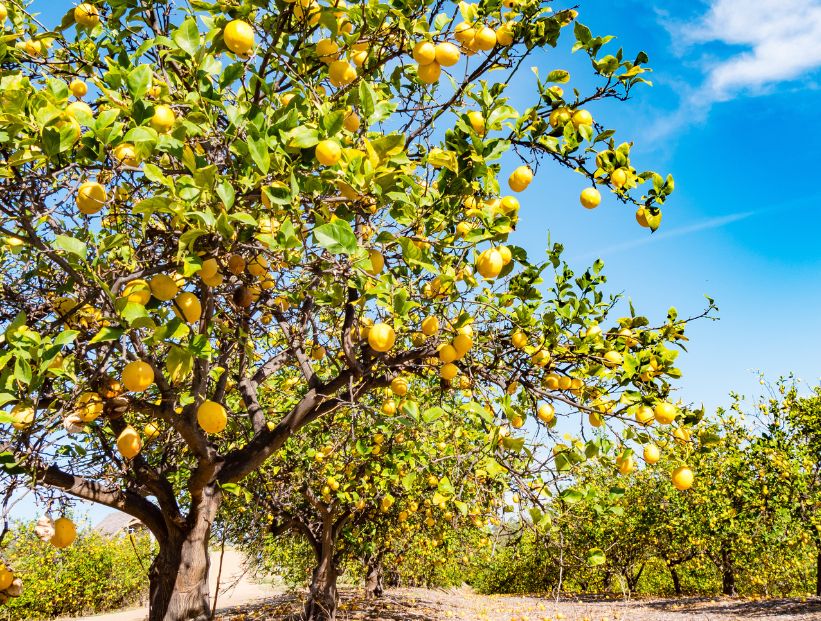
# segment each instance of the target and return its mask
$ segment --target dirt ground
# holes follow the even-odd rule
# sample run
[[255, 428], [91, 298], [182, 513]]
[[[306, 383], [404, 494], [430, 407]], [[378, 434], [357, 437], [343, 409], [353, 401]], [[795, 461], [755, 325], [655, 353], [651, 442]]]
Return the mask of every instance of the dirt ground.
[[[339, 621], [582, 621], [738, 621], [750, 619], [765, 621], [821, 621], [821, 598], [751, 600], [747, 599], [715, 598], [646, 599], [627, 601], [603, 598], [564, 599], [558, 603], [549, 598], [510, 596], [480, 596], [468, 590], [432, 591], [417, 589], [389, 590], [384, 597], [376, 602], [366, 602], [360, 592], [344, 590], [338, 616]], [[286, 619], [300, 608], [299, 596], [279, 595], [260, 602], [224, 610], [216, 616], [220, 621], [248, 621], [268, 619]]]

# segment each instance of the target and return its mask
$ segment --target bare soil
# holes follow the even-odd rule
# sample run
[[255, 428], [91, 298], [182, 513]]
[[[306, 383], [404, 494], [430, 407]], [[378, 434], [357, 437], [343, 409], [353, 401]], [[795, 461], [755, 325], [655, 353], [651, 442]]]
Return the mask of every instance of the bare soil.
[[[457, 590], [396, 589], [388, 591], [380, 600], [366, 601], [361, 591], [343, 590], [338, 621], [646, 621], [739, 621], [749, 619], [764, 621], [821, 621], [821, 598], [759, 599], [725, 598], [699, 598], [635, 599], [627, 601], [621, 598], [595, 597], [564, 597], [557, 603], [553, 598], [534, 596], [481, 596], [466, 588]], [[281, 594], [256, 603], [221, 610], [216, 617], [221, 621], [247, 621], [267, 619], [295, 619], [301, 607], [300, 594]]]

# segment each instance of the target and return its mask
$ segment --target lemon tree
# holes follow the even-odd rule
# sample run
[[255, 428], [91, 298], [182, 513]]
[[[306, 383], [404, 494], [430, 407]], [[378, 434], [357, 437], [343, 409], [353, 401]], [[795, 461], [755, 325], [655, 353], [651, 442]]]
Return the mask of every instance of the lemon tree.
[[[23, 2], [4, 3], [2, 101], [0, 220], [3, 312], [0, 380], [6, 477], [28, 472], [42, 501], [55, 508], [73, 497], [117, 508], [145, 522], [160, 544], [150, 572], [150, 619], [197, 619], [209, 616], [208, 541], [225, 490], [257, 470], [298, 431], [388, 385], [398, 376], [439, 377], [441, 391], [464, 384], [476, 394], [464, 407], [489, 416], [506, 451], [521, 451], [525, 439], [509, 432], [540, 416], [538, 426], [575, 411], [619, 421], [641, 406], [656, 408], [669, 423], [677, 412], [666, 405], [684, 324], [673, 312], [656, 327], [635, 313], [603, 328], [612, 303], [602, 292], [601, 264], [575, 278], [561, 261], [557, 245], [542, 262], [506, 242], [518, 222], [519, 198], [543, 166], [553, 164], [584, 175], [591, 187], [579, 199], [584, 208], [596, 207], [603, 191], [635, 209], [638, 224], [655, 230], [674, 180], [633, 166], [629, 142], [620, 142], [592, 114], [599, 100], [624, 100], [649, 70], [645, 53], [629, 57], [577, 21], [577, 13], [531, 2], [438, 5], [421, 2], [351, 5], [303, 0], [274, 7], [257, 1], [163, 3], [146, 0], [103, 0], [66, 6], [62, 23], [44, 26]], [[573, 76], [561, 69], [535, 75], [522, 71], [532, 54], [560, 44], [589, 56], [595, 85], [586, 94], [567, 85]], [[532, 102], [517, 111], [504, 94], [513, 79], [532, 85]], [[258, 390], [269, 382], [286, 391], [281, 405], [261, 406]], [[542, 287], [544, 271], [553, 268], [555, 287]]]

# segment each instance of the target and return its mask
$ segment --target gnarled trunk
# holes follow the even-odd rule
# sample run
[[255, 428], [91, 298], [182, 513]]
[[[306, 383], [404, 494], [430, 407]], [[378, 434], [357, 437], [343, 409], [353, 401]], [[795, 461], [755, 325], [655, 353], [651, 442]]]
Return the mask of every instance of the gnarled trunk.
[[730, 596], [735, 595], [736, 591], [734, 569], [732, 563], [731, 550], [727, 547], [722, 547], [721, 552], [722, 578], [722, 594]]
[[205, 621], [211, 617], [208, 577], [210, 564], [209, 549], [210, 529], [220, 503], [220, 491], [206, 487], [202, 496], [192, 508], [185, 526], [169, 525], [169, 533], [165, 539], [159, 541], [160, 549], [149, 570], [149, 621]]
[[336, 617], [338, 599], [337, 580], [339, 573], [335, 558], [336, 530], [330, 517], [325, 517], [321, 537], [317, 547], [318, 561], [313, 571], [308, 599], [305, 606], [304, 615], [305, 621], [333, 621]]
[[682, 595], [682, 589], [679, 575], [674, 565], [668, 564], [668, 566], [673, 583], [674, 589], [675, 594], [678, 596]]
[[817, 546], [816, 561], [816, 596], [821, 597], [821, 544]]
[[365, 584], [366, 598], [370, 599], [381, 598], [384, 592], [383, 581], [383, 574], [381, 562], [378, 557], [368, 557], [366, 565], [366, 575]]

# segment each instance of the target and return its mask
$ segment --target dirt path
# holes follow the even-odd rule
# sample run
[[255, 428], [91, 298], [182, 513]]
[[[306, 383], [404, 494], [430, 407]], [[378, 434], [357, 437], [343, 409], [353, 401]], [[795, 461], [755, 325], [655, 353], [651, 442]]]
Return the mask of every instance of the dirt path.
[[[359, 591], [344, 591], [337, 621], [634, 621], [739, 621], [750, 619], [765, 621], [821, 621], [821, 598], [751, 600], [724, 598], [693, 598], [636, 600], [627, 602], [617, 599], [591, 598], [573, 601], [565, 600], [557, 604], [552, 599], [536, 597], [502, 596], [480, 596], [468, 590], [432, 591], [417, 589], [390, 590], [377, 603], [365, 601]], [[221, 621], [281, 620], [298, 611], [300, 604], [298, 596], [282, 594], [262, 602], [225, 611], [216, 617]]]
[[[224, 555], [217, 606], [219, 610], [253, 603], [275, 596], [278, 592], [269, 585], [256, 583], [252, 581], [250, 576], [246, 574], [243, 564], [244, 559], [242, 555], [236, 551], [226, 550]], [[79, 618], [71, 618], [71, 621], [143, 621], [147, 618], [148, 610], [146, 606], [133, 609]], [[216, 591], [219, 552], [212, 554], [212, 563], [209, 579], [212, 596]]]

